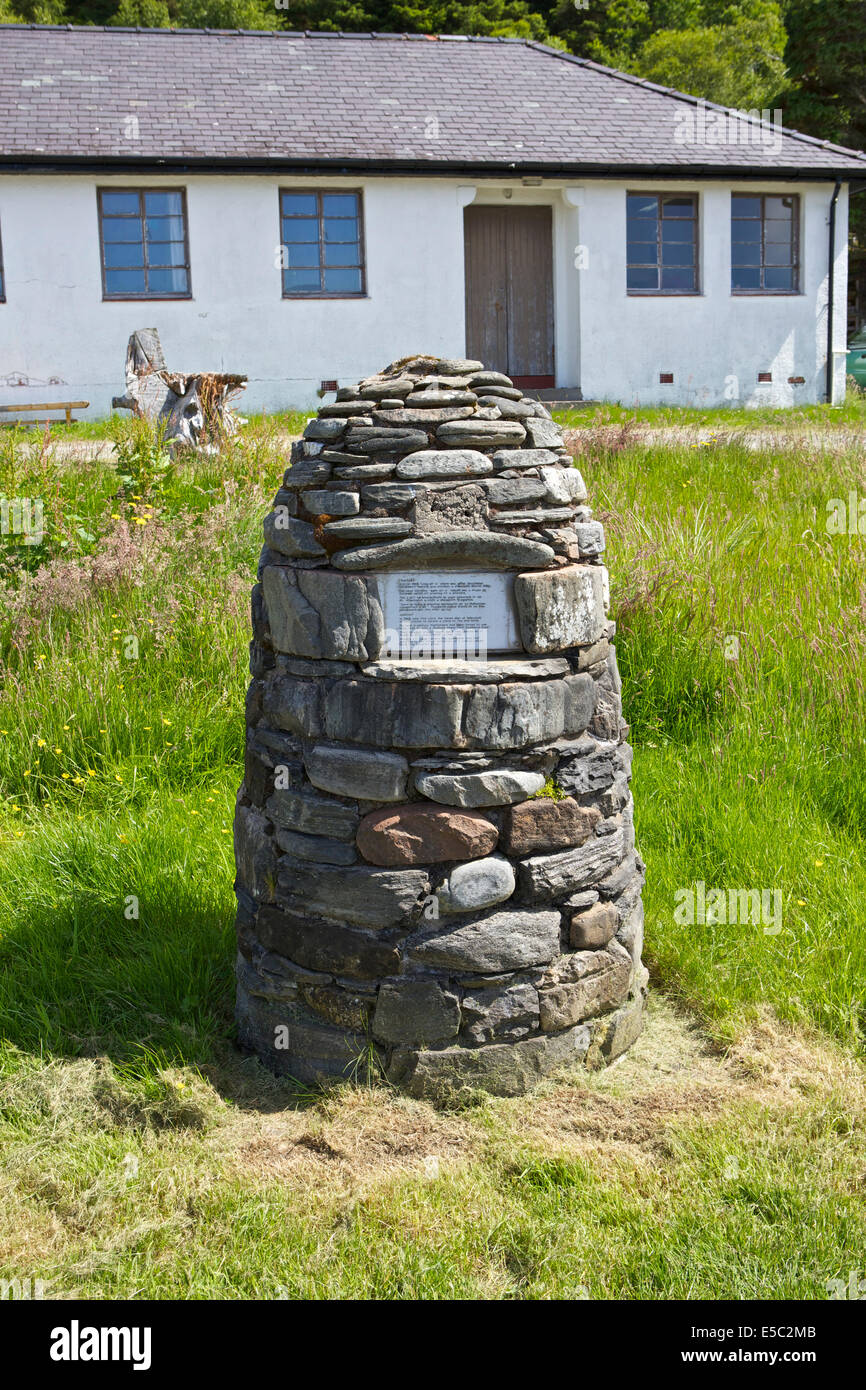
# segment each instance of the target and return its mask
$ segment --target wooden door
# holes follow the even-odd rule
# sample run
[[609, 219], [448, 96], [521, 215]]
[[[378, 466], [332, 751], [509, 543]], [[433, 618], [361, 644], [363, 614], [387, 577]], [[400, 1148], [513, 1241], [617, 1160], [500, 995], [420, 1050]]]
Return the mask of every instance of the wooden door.
[[481, 205], [464, 209], [465, 248], [467, 357], [481, 360], [487, 368], [508, 374], [522, 387], [551, 387], [555, 386], [553, 294], [552, 213], [548, 206], [494, 207]]

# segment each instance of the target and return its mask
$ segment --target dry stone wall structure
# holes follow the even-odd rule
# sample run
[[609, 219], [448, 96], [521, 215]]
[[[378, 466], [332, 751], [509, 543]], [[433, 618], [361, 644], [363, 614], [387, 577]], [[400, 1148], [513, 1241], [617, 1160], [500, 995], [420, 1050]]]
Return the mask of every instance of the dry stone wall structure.
[[643, 864], [635, 848], [629, 749], [607, 603], [604, 530], [587, 507], [584, 483], [545, 407], [478, 362], [413, 357], [338, 393], [308, 424], [267, 519], [253, 614], [245, 776], [236, 811], [239, 1040], [274, 1069], [306, 1083], [345, 1079], [363, 1059], [411, 1094], [434, 1097], [458, 1086], [519, 1095], [547, 1073], [568, 1065], [603, 1066], [629, 1047], [641, 1030], [647, 977], [641, 962]]

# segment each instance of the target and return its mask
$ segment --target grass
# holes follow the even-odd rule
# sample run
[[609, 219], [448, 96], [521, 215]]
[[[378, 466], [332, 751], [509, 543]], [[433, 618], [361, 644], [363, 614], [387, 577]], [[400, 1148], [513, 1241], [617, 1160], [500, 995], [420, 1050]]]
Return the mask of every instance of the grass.
[[[825, 1298], [827, 1281], [863, 1268], [864, 982], [866, 976], [865, 537], [826, 534], [827, 499], [866, 492], [866, 467], [858, 450], [751, 452], [735, 441], [699, 447], [690, 437], [649, 450], [624, 431], [582, 428], [573, 439], [596, 512], [606, 523], [626, 713], [633, 731], [638, 842], [647, 863], [647, 948], [654, 1002], [649, 1030], [633, 1052], [606, 1075], [549, 1082], [537, 1096], [450, 1113], [356, 1084], [327, 1097], [298, 1094], [232, 1049], [232, 805], [241, 770], [249, 590], [260, 545], [260, 521], [282, 473], [284, 422], [255, 420], [221, 457], [163, 468], [55, 457], [52, 443], [0, 431], [0, 496], [41, 496], [47, 531], [40, 547], [0, 536], [0, 1036], [0, 1197], [9, 1216], [0, 1240], [0, 1277], [45, 1278], [55, 1296], [211, 1298]], [[676, 893], [699, 882], [725, 888], [777, 888], [783, 896], [782, 931], [771, 936], [759, 925], [677, 925]]]

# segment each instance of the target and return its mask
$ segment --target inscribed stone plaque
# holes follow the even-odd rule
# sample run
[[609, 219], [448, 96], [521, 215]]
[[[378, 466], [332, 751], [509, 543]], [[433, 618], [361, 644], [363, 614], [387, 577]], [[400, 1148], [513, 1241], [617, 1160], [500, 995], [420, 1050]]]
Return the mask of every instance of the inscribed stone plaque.
[[519, 640], [513, 594], [514, 575], [498, 572], [444, 571], [434, 572], [414, 570], [384, 573], [376, 576], [380, 590], [386, 631], [384, 653], [391, 656], [424, 658], [437, 657], [483, 657], [486, 653], [522, 650]]

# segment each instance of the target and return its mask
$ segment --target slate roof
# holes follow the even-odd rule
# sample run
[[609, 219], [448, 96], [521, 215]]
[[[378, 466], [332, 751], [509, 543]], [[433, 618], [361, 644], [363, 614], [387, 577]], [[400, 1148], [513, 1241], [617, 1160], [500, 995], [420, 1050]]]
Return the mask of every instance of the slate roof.
[[250, 168], [371, 169], [479, 172], [507, 171], [573, 175], [647, 171], [715, 174], [772, 171], [781, 177], [866, 176], [866, 156], [791, 131], [779, 135], [777, 150], [749, 122], [731, 122], [735, 143], [714, 143], [722, 108], [705, 105], [703, 115], [695, 99], [527, 40], [408, 35], [271, 33], [0, 25], [0, 165], [69, 165]]

